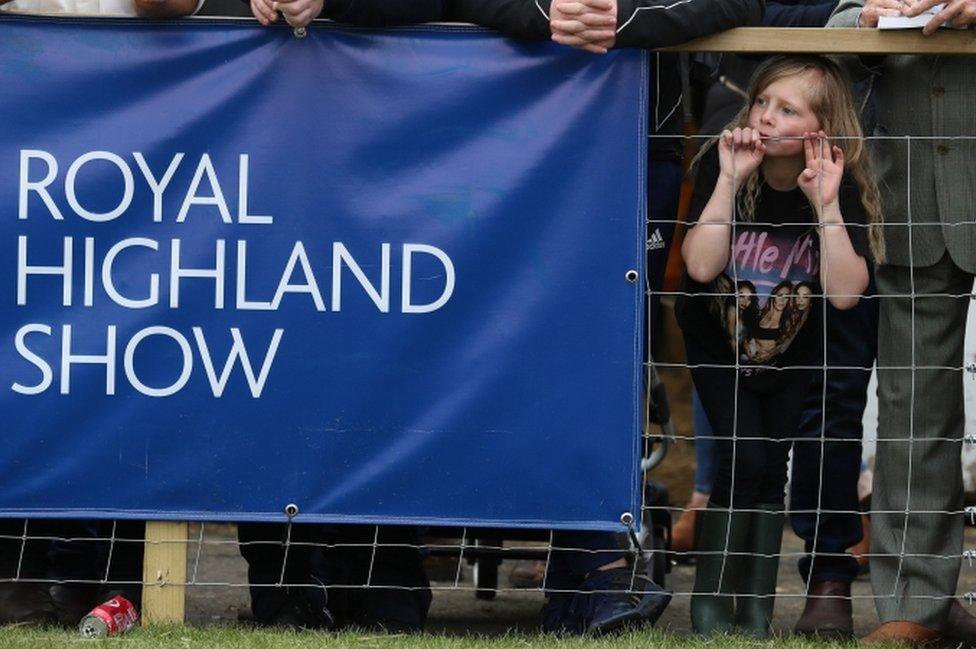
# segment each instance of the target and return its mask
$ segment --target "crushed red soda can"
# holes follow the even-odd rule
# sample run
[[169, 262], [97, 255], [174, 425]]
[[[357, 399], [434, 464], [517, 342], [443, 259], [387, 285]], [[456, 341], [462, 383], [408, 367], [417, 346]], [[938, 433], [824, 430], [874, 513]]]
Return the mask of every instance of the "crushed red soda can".
[[127, 599], [120, 596], [116, 596], [95, 608], [81, 620], [79, 627], [80, 632], [83, 637], [92, 638], [120, 635], [134, 627], [138, 620], [138, 613], [134, 605]]

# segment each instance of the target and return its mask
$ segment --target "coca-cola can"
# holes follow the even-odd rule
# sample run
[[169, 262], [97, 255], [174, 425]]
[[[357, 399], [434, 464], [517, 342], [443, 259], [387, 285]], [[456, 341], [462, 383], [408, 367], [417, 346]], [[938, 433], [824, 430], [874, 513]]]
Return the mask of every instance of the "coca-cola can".
[[138, 613], [134, 605], [127, 599], [121, 596], [117, 596], [96, 607], [80, 621], [79, 629], [82, 636], [88, 638], [93, 638], [119, 635], [124, 633], [135, 626], [138, 620]]

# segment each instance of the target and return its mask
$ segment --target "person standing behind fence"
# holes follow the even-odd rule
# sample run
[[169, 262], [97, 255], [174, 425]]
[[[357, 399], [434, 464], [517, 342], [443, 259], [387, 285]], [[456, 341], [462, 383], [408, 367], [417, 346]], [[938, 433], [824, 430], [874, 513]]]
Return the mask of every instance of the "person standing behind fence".
[[[964, 642], [976, 642], [976, 622], [954, 598], [961, 565], [963, 489], [960, 458], [964, 419], [962, 379], [954, 369], [963, 367], [965, 327], [976, 266], [976, 142], [949, 138], [976, 134], [976, 56], [925, 57], [889, 55], [876, 62], [877, 135], [887, 137], [873, 142], [883, 192], [888, 258], [875, 272], [880, 300], [878, 367], [879, 424], [872, 507], [871, 577], [881, 626], [863, 640], [868, 643], [896, 641], [917, 644], [944, 638]], [[918, 15], [935, 5], [937, 0], [910, 0], [906, 2], [842, 0], [828, 26], [876, 28], [879, 16]], [[922, 30], [929, 36], [945, 23], [954, 28], [972, 28], [976, 20], [976, 1], [951, 0]], [[896, 136], [917, 136], [910, 142]]]
[[[854, 308], [842, 311], [826, 304], [826, 347], [824, 359], [828, 368], [817, 372], [808, 392], [793, 448], [790, 481], [790, 519], [794, 532], [803, 539], [806, 553], [799, 561], [798, 570], [808, 589], [804, 610], [793, 629], [798, 634], [844, 639], [853, 635], [851, 584], [859, 573], [860, 564], [846, 549], [856, 545], [868, 529], [862, 526], [857, 490], [861, 461], [862, 418], [866, 404], [868, 384], [877, 349], [877, 299], [861, 300]], [[760, 61], [724, 53], [716, 72], [716, 81], [708, 90], [702, 123], [702, 133], [718, 133], [744, 102], [744, 88]], [[837, 5], [837, 0], [768, 0], [762, 24], [775, 27], [823, 27]], [[855, 95], [860, 111], [862, 130], [869, 133], [873, 127], [869, 82], [855, 86]], [[799, 305], [807, 288], [797, 285], [795, 304]], [[873, 282], [865, 295], [874, 295]], [[802, 310], [794, 309], [795, 318]]]
[[[852, 308], [867, 285], [869, 240], [863, 224], [878, 220], [877, 197], [862, 144], [857, 140], [829, 141], [826, 134], [861, 135], [846, 75], [836, 64], [822, 57], [774, 57], [763, 64], [752, 79], [746, 106], [714, 145], [703, 151], [689, 218], [690, 227], [681, 250], [686, 264], [685, 294], [676, 306], [695, 385], [717, 439], [718, 470], [708, 509], [703, 513], [691, 614], [695, 631], [708, 634], [736, 629], [759, 636], [767, 636], [771, 624], [782, 530], [788, 439], [796, 433], [803, 400], [813, 376], [809, 367], [822, 357], [821, 300], [810, 305], [801, 321], [790, 318], [790, 293], [808, 281], [837, 308]], [[751, 280], [768, 311], [780, 314], [752, 327], [729, 327], [723, 296], [735, 293], [738, 280]], [[871, 247], [880, 254], [881, 244], [874, 236]], [[739, 341], [730, 338], [729, 331], [741, 332]]]
[[[843, 312], [827, 305], [825, 362], [828, 369], [818, 372], [809, 389], [793, 449], [790, 479], [790, 519], [794, 532], [803, 539], [806, 553], [799, 561], [800, 576], [808, 586], [805, 607], [793, 630], [798, 634], [837, 638], [853, 636], [851, 584], [860, 572], [860, 563], [846, 549], [857, 546], [869, 528], [861, 524], [866, 518], [859, 514], [858, 486], [861, 463], [862, 419], [867, 399], [867, 389], [876, 354], [878, 310], [877, 300], [868, 299]], [[739, 109], [745, 97], [744, 89], [759, 60], [723, 53], [706, 96], [701, 133], [718, 133]], [[777, 2], [768, 0], [762, 24], [777, 27], [824, 27], [837, 4], [837, 0], [792, 0]], [[854, 86], [864, 133], [873, 130], [873, 113], [869, 82]], [[707, 423], [699, 425], [696, 413], [696, 457], [704, 467], [714, 462], [702, 457], [713, 442], [699, 444], [699, 429], [708, 431]], [[683, 540], [683, 550], [694, 549], [687, 524], [674, 527], [674, 545]], [[797, 305], [805, 288], [797, 286]], [[696, 520], [684, 514], [679, 523]], [[874, 295], [873, 282], [865, 295]]]
[[[725, 53], [719, 55], [716, 63], [714, 54], [701, 55], [701, 66], [707, 68], [709, 64], [714, 66], [705, 77], [709, 83], [700, 87], [703, 105], [699, 133], [713, 137], [719, 133], [740, 110], [746, 98], [744, 89], [762, 59]], [[693, 392], [692, 403], [694, 422], [696, 469], [694, 492], [672, 531], [672, 551], [687, 554], [695, 548], [699, 518], [707, 504], [714, 476], [714, 443], [711, 430], [697, 394]], [[837, 3], [837, 0], [766, 0], [762, 25], [768, 27], [823, 27]], [[751, 317], [747, 311], [743, 318]]]

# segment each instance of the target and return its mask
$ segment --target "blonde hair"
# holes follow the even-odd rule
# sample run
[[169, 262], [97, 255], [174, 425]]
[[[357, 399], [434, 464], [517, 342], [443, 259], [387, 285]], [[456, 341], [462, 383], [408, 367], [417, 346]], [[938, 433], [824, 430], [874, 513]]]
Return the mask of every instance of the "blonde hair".
[[[749, 113], [759, 93], [775, 82], [810, 72], [819, 73], [808, 87], [807, 98], [822, 130], [830, 136], [844, 136], [833, 143], [843, 149], [845, 160], [845, 173], [849, 173], [858, 186], [861, 200], [869, 226], [868, 237], [872, 255], [877, 262], [882, 263], [885, 257], [881, 202], [851, 91], [851, 83], [840, 65], [826, 57], [815, 55], [792, 55], [770, 57], [756, 71], [749, 85], [746, 103], [729, 125], [729, 129], [748, 126]], [[752, 220], [761, 186], [760, 174], [758, 168], [741, 185], [736, 201], [739, 214], [745, 220]]]

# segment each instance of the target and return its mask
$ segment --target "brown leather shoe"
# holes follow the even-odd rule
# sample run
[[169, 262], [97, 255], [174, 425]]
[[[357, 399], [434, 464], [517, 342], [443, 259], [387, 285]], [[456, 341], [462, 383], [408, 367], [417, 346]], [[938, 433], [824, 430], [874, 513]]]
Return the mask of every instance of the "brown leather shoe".
[[958, 600], [954, 600], [950, 607], [945, 626], [945, 636], [954, 642], [961, 643], [965, 646], [976, 646], [976, 617], [969, 613], [965, 608]]
[[809, 636], [817, 636], [824, 639], [845, 640], [853, 637], [853, 626], [851, 592], [851, 583], [836, 581], [826, 581], [811, 584], [803, 613], [794, 627], [794, 633]]
[[869, 645], [895, 644], [911, 647], [920, 647], [937, 644], [943, 637], [936, 631], [913, 622], [905, 621], [892, 621], [883, 624], [871, 633], [860, 640], [860, 644]]

